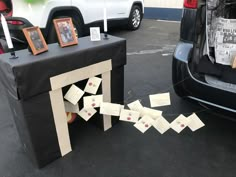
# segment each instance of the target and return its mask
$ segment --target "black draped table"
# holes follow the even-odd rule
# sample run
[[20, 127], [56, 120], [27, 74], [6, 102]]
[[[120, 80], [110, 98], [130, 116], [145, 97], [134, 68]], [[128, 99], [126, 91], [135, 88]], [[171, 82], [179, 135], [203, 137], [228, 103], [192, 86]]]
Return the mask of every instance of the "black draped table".
[[[96, 42], [92, 42], [89, 37], [79, 38], [79, 44], [77, 45], [64, 48], [60, 48], [58, 44], [53, 44], [49, 45], [49, 51], [33, 57], [27, 50], [16, 51], [18, 59], [10, 59], [10, 53], [0, 55], [0, 80], [5, 89], [6, 93], [20, 139], [23, 147], [27, 153], [38, 167], [42, 167], [55, 160], [65, 155], [71, 151], [71, 146], [63, 99], [64, 89], [73, 84], [82, 82], [90, 77], [97, 76], [102, 78], [102, 82], [100, 91], [103, 95], [103, 102], [109, 102], [123, 104], [124, 92], [124, 66], [126, 63], [126, 40], [112, 36], [107, 40], [103, 40]], [[105, 131], [111, 128], [117, 118], [105, 115], [102, 116], [97, 113], [95, 117], [98, 123]]]

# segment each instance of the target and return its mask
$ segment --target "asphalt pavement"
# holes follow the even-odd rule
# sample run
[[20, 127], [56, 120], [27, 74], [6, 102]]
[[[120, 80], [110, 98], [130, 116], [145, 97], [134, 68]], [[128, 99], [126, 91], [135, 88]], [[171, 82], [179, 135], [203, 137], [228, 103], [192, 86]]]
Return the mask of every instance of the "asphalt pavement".
[[143, 20], [141, 28], [136, 31], [127, 31], [123, 29], [117, 30], [112, 30], [110, 34], [127, 39], [127, 64], [125, 67], [125, 104], [139, 99], [144, 106], [150, 107], [149, 99], [149, 95], [159, 93], [170, 92], [171, 100], [171, 105], [159, 108], [163, 111], [163, 116], [170, 122], [181, 114], [187, 116], [195, 112], [205, 124], [205, 127], [195, 132], [187, 128], [179, 134], [170, 129], [166, 133], [162, 135], [153, 128], [150, 129], [144, 134], [135, 129], [132, 123], [120, 122], [107, 132], [102, 131], [93, 125], [82, 123], [73, 127], [73, 132], [79, 132], [72, 135], [75, 140], [72, 145], [74, 150], [64, 157], [59, 159], [45, 167], [41, 169], [35, 168], [24, 152], [18, 137], [8, 105], [1, 88], [0, 110], [1, 114], [0, 125], [0, 177], [235, 177], [236, 171], [236, 144], [234, 135], [236, 134], [236, 122], [228, 118], [234, 118], [227, 115], [212, 108], [209, 108], [187, 99], [181, 99], [173, 91], [171, 79], [171, 72], [172, 54], [179, 39], [179, 32], [180, 24], [175, 22], [167, 22], [152, 20]]

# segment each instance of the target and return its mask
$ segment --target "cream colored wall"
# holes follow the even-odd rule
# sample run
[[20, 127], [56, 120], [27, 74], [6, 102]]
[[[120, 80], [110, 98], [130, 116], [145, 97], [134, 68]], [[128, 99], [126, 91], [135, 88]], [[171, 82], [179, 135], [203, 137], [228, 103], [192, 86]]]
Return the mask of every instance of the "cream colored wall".
[[183, 6], [183, 0], [144, 0], [145, 6], [146, 7], [150, 7], [165, 8], [182, 8]]

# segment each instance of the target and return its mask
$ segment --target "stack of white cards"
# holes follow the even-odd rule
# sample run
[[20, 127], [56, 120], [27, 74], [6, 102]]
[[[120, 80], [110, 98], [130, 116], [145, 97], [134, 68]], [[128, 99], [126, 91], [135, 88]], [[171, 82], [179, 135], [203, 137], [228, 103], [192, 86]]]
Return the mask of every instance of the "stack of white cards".
[[[73, 84], [67, 92], [64, 97], [67, 101], [63, 102], [65, 103], [65, 111], [69, 113], [76, 113], [82, 118], [86, 121], [88, 121], [97, 111], [95, 108], [101, 107], [100, 106], [103, 101], [103, 95], [95, 95], [97, 92], [99, 88], [102, 81], [102, 79], [97, 77], [91, 77], [93, 78], [89, 78], [86, 85], [84, 90], [81, 90], [80, 88]], [[83, 98], [84, 105], [83, 109], [79, 110], [78, 102], [82, 99]], [[87, 96], [83, 97], [85, 93], [85, 92], [93, 95], [90, 96]]]
[[[139, 100], [137, 100], [127, 105], [128, 106], [130, 110], [122, 109], [120, 115], [120, 120], [122, 121], [134, 123], [134, 127], [138, 129], [140, 132], [145, 133], [149, 128], [154, 127], [160, 134], [164, 134], [167, 130], [172, 129], [176, 132], [179, 133], [185, 129], [187, 127], [188, 127], [193, 131], [195, 131], [205, 126], [203, 122], [199, 119], [197, 115], [193, 113], [190, 117], [186, 117], [183, 115], [179, 115], [173, 122], [169, 123], [162, 115], [162, 111], [145, 107], [143, 107]], [[168, 93], [161, 93], [163, 94], [159, 94], [151, 95], [149, 96], [150, 102], [151, 107], [155, 107], [166, 106], [171, 105], [170, 94]]]
[[[153, 126], [160, 134], [164, 134], [167, 130], [172, 129], [178, 133], [182, 132], [188, 126], [193, 132], [205, 126], [203, 122], [199, 119], [197, 115], [193, 113], [191, 116], [187, 117], [181, 114], [175, 120], [170, 123], [162, 116], [162, 111], [154, 109], [151, 109], [154, 107], [158, 107], [171, 105], [170, 93], [164, 93], [152, 95], [149, 95], [150, 102], [151, 108], [146, 107], [143, 106], [139, 100], [137, 100], [127, 105], [130, 110], [124, 109], [124, 105], [116, 104], [115, 103], [103, 102], [103, 95], [96, 95], [97, 92], [102, 81], [102, 79], [97, 77], [93, 77], [88, 80], [85, 88], [86, 89], [82, 90], [73, 84], [64, 97], [68, 101], [65, 101], [65, 108], [66, 112], [76, 113], [87, 122], [97, 111], [95, 108], [100, 108], [99, 114], [119, 117], [121, 121], [133, 123], [135, 128], [137, 128], [140, 132], [144, 133]], [[83, 109], [79, 110], [78, 101], [83, 97], [83, 104]], [[89, 96], [83, 96], [84, 94], [85, 93], [93, 94]]]

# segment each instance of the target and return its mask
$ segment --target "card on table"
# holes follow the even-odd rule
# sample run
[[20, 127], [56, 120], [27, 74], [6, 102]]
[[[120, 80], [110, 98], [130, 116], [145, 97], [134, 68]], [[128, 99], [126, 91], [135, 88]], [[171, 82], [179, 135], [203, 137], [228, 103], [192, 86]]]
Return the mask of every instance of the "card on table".
[[97, 112], [94, 108], [90, 107], [91, 108], [84, 108], [80, 111], [78, 115], [84, 119], [86, 121], [87, 121]]
[[180, 133], [183, 129], [187, 127], [190, 122], [190, 120], [183, 115], [182, 114], [179, 116], [173, 121], [172, 122], [170, 125], [172, 129], [178, 133]]
[[84, 91], [91, 94], [96, 94], [99, 87], [102, 81], [102, 79], [97, 77], [92, 77], [91, 79], [90, 77], [85, 87]]
[[194, 113], [187, 118], [190, 119], [190, 124], [189, 122], [188, 126], [192, 131], [195, 131], [203, 127], [204, 126], [206, 125], [199, 119], [199, 117]]
[[133, 102], [126, 105], [129, 107], [130, 111], [131, 110], [135, 111], [140, 112], [140, 116], [142, 116], [143, 107], [139, 100], [137, 100]]
[[76, 105], [83, 95], [84, 95], [84, 91], [83, 91], [79, 88], [73, 84], [68, 91], [64, 97], [64, 98], [73, 104]]
[[120, 113], [123, 106], [119, 104], [110, 103], [106, 102], [102, 102], [100, 106], [100, 114], [102, 114], [114, 116], [120, 116]]
[[91, 27], [90, 30], [90, 35], [91, 41], [100, 41], [101, 40], [100, 29], [99, 27]]
[[128, 110], [123, 109], [122, 111], [121, 109], [120, 118], [119, 120], [130, 122], [132, 122], [136, 123], [138, 120], [140, 116], [140, 113], [136, 111]]
[[151, 127], [154, 120], [150, 117], [146, 115], [142, 117], [139, 121], [134, 124], [134, 125], [137, 129], [143, 133], [144, 133]]
[[149, 116], [155, 120], [159, 118], [162, 114], [162, 111], [157, 110], [145, 107], [144, 106], [142, 114], [144, 115], [148, 115]]
[[150, 102], [151, 107], [155, 107], [166, 106], [171, 104], [170, 97], [170, 93], [164, 93], [160, 94], [150, 95], [149, 94]]
[[155, 120], [152, 124], [154, 128], [162, 134], [163, 134], [170, 128], [170, 124], [169, 123], [164, 117], [160, 116], [159, 118]]
[[83, 97], [84, 107], [85, 108], [92, 107], [96, 108], [101, 106], [100, 105], [103, 101], [103, 95], [96, 95], [94, 96], [87, 96]]
[[77, 113], [78, 115], [79, 111], [79, 108], [78, 103], [76, 104], [75, 105], [67, 101], [64, 101], [65, 109], [66, 112], [71, 113]]

